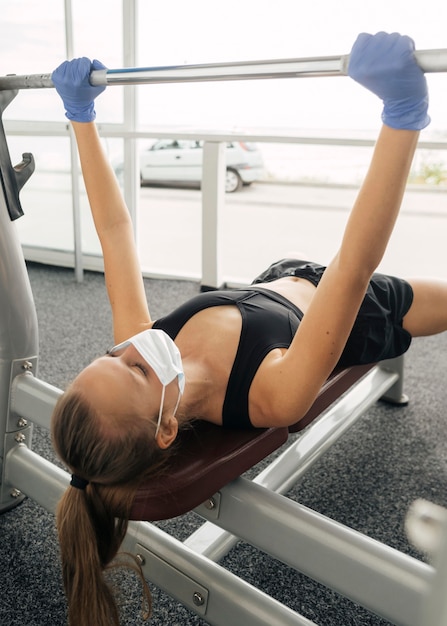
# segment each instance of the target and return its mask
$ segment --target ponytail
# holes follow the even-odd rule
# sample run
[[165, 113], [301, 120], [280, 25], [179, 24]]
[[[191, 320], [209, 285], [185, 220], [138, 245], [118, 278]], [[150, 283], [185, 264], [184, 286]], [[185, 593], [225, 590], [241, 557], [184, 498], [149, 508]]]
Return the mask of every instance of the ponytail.
[[149, 618], [152, 604], [151, 595], [140, 565], [132, 554], [127, 554], [125, 561], [114, 562], [127, 531], [129, 516], [135, 493], [141, 481], [159, 475], [171, 453], [153, 444], [155, 426], [147, 417], [141, 418], [134, 416], [119, 429], [105, 429], [100, 417], [94, 413], [83, 397], [79, 393], [69, 390], [61, 397], [56, 406], [52, 421], [53, 444], [59, 455], [73, 473], [90, 480], [84, 489], [69, 487], [58, 504], [56, 517], [64, 586], [68, 602], [69, 626], [119, 626], [119, 611], [112, 591], [104, 577], [104, 570], [120, 566], [125, 566], [135, 571], [139, 576], [143, 587], [144, 617]]
[[113, 595], [103, 576], [104, 566], [101, 562], [97, 546], [96, 534], [89, 515], [86, 493], [77, 489], [69, 488], [64, 495], [59, 504], [57, 512], [57, 522], [60, 545], [63, 581], [68, 602], [69, 624], [74, 626], [91, 624], [97, 626], [104, 626], [108, 625], [119, 626], [119, 614]]

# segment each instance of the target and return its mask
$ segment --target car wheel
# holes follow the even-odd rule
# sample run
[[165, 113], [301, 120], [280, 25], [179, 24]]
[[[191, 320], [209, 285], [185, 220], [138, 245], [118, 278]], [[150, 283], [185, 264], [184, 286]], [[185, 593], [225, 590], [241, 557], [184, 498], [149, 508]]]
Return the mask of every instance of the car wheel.
[[241, 189], [242, 185], [242, 181], [239, 175], [236, 171], [231, 169], [227, 169], [226, 174], [225, 189], [226, 193], [232, 193]]

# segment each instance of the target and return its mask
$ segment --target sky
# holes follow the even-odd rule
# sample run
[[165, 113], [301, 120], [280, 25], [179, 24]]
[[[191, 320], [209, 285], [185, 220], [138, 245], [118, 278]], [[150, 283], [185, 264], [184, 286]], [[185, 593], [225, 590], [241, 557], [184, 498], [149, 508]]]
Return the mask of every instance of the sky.
[[[311, 3], [300, 0], [213, 0], [167, 0], [157, 3], [141, 0], [138, 4], [138, 65], [143, 66], [308, 57], [347, 54], [359, 32], [396, 31], [410, 35], [415, 40], [417, 49], [447, 48], [447, 1], [433, 0], [426, 5], [412, 0], [315, 0]], [[314, 129], [369, 129], [378, 127], [381, 107], [376, 98], [346, 78], [308, 78], [184, 85], [147, 85], [138, 87], [140, 118], [143, 125], [180, 125], [237, 129], [247, 127]], [[49, 72], [65, 58], [62, 0], [46, 0], [45, 9], [33, 0], [15, 0], [3, 3], [0, 30], [1, 45], [0, 74]], [[72, 0], [75, 27], [73, 55], [100, 59], [109, 67], [122, 68], [121, 45], [121, 0]], [[15, 118], [60, 119], [59, 104], [53, 93], [22, 94], [8, 114]], [[432, 130], [446, 130], [447, 75], [437, 74], [428, 76], [431, 98]], [[118, 103], [120, 86], [109, 89], [98, 108], [106, 121], [116, 121], [120, 114]]]

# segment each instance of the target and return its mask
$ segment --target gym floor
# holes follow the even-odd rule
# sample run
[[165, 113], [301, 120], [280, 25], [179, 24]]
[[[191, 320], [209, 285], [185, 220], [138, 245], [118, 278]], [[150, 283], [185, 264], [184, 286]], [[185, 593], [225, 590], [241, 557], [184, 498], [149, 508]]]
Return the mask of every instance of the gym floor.
[[[406, 511], [413, 500], [421, 497], [447, 507], [447, 465], [446, 418], [447, 394], [446, 375], [447, 333], [440, 337], [414, 340], [406, 359], [405, 388], [411, 403], [406, 407], [393, 407], [379, 402], [316, 464], [288, 495], [303, 504], [329, 517], [417, 558], [424, 558], [409, 545], [403, 529]], [[81, 368], [112, 345], [110, 318], [102, 274], [86, 273], [83, 283], [75, 283], [72, 270], [30, 264], [29, 272], [39, 320], [40, 340], [39, 377], [62, 389]], [[5, 626], [63, 626], [66, 622], [66, 605], [61, 582], [54, 517], [28, 499], [15, 509], [0, 516], [0, 590], [0, 625]], [[241, 542], [222, 560], [222, 565], [321, 626], [385, 626], [387, 622]], [[145, 283], [154, 319], [199, 291], [196, 282], [146, 279]], [[152, 625], [205, 626], [206, 622], [152, 586], [154, 605]], [[140, 589], [134, 575], [124, 572], [115, 576], [122, 608], [123, 625], [142, 626]], [[158, 524], [182, 541], [201, 524], [200, 520], [193, 512], [181, 518]], [[48, 434], [36, 428], [33, 449], [52, 461], [55, 460]]]

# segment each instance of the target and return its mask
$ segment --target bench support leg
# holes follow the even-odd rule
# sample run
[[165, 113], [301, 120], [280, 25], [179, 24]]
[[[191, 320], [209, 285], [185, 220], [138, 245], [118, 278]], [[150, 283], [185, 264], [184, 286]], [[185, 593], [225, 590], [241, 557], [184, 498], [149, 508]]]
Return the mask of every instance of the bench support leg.
[[379, 365], [386, 371], [395, 372], [399, 375], [395, 383], [381, 398], [382, 401], [397, 405], [404, 406], [408, 404], [409, 400], [408, 396], [403, 392], [404, 370], [404, 357], [401, 356], [396, 358], [384, 361]]

